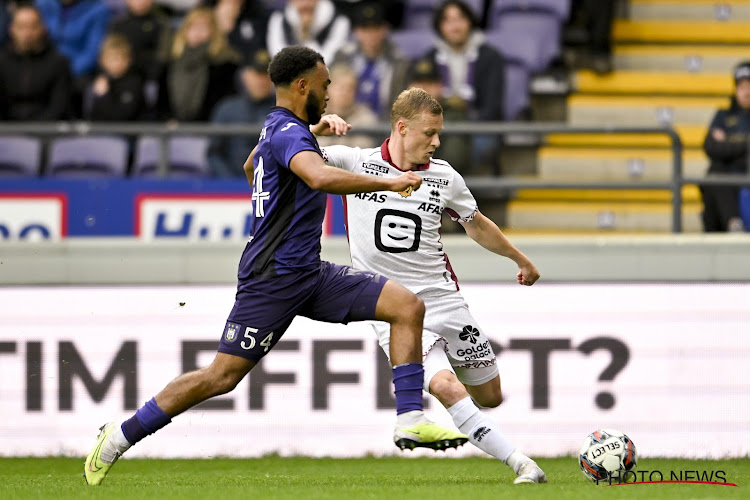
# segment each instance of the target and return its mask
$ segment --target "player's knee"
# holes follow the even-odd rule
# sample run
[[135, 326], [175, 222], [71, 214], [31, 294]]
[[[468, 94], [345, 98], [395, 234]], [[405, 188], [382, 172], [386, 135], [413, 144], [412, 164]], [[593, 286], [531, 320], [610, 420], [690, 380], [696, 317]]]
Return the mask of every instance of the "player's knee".
[[430, 381], [429, 387], [431, 392], [445, 407], [449, 407], [468, 396], [465, 388], [452, 372], [444, 370], [437, 373]]
[[422, 321], [424, 317], [426, 309], [423, 300], [415, 295], [411, 294], [404, 300], [404, 304], [402, 308], [404, 318], [408, 321]]

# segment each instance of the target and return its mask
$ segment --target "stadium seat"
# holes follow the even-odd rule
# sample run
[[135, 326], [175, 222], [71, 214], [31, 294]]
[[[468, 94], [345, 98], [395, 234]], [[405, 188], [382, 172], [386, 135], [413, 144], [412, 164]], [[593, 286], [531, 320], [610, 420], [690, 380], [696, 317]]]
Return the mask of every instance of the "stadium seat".
[[529, 74], [528, 69], [524, 65], [512, 60], [508, 59], [505, 65], [505, 79], [504, 116], [505, 120], [515, 120], [523, 110], [529, 106]]
[[519, 59], [525, 63], [532, 73], [543, 71], [560, 52], [561, 23], [554, 14], [539, 12], [523, 12], [509, 11], [498, 18], [495, 24], [486, 33], [488, 43], [499, 50], [507, 57]]
[[390, 36], [392, 43], [401, 49], [406, 56], [412, 59], [417, 59], [423, 56], [429, 49], [433, 47], [434, 41], [434, 35], [432, 29], [428, 30], [413, 30], [393, 31]]
[[6, 136], [0, 138], [0, 176], [6, 177], [13, 176], [35, 176], [39, 174], [41, 165], [41, 143], [39, 139], [19, 136]]
[[519, 64], [523, 64], [528, 70], [537, 71], [543, 69], [545, 62], [541, 52], [541, 44], [536, 40], [526, 40], [526, 35], [517, 29], [511, 27], [507, 29], [489, 31], [485, 33], [487, 43], [501, 53], [508, 62]]
[[47, 165], [47, 175], [59, 177], [91, 177], [124, 176], [127, 168], [127, 159], [129, 147], [125, 138], [110, 136], [93, 136], [91, 137], [66, 137], [54, 139], [50, 145], [49, 158]]
[[[209, 167], [206, 154], [208, 145], [208, 138], [195, 136], [180, 136], [168, 139], [168, 154], [169, 170], [168, 177], [172, 178], [187, 177], [209, 177]], [[143, 177], [153, 177], [158, 175], [158, 169], [160, 154], [160, 139], [152, 136], [141, 136], [137, 142], [133, 167], [133, 175]]]
[[492, 5], [489, 11], [490, 21], [507, 12], [533, 12], [550, 13], [556, 16], [562, 22], [566, 21], [569, 17], [571, 8], [571, 4], [570, 0], [492, 0]]

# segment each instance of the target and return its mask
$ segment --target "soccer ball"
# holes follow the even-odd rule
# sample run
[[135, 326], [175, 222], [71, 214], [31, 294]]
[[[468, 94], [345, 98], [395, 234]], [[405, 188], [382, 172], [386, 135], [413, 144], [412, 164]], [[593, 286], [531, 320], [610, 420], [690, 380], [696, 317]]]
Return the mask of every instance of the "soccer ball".
[[590, 480], [597, 483], [601, 481], [608, 482], [610, 477], [618, 482], [627, 480], [626, 472], [633, 470], [636, 466], [637, 458], [635, 445], [629, 437], [620, 431], [611, 429], [602, 429], [589, 434], [583, 441], [579, 454], [579, 463], [582, 473]]

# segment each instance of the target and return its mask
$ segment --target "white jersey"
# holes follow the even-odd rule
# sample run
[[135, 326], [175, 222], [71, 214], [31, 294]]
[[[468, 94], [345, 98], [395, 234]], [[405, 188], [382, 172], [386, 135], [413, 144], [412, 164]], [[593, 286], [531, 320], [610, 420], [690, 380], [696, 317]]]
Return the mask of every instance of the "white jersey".
[[[477, 205], [462, 176], [443, 160], [433, 159], [415, 171], [424, 178], [421, 187], [417, 191], [360, 193], [344, 196], [347, 231], [353, 267], [377, 272], [399, 283], [415, 293], [432, 288], [458, 290], [457, 280], [440, 240], [441, 216], [446, 209], [453, 220], [470, 221], [477, 213]], [[396, 177], [404, 173], [391, 163], [386, 141], [381, 147], [365, 149], [336, 146], [321, 148], [326, 163], [355, 173], [385, 177]]]

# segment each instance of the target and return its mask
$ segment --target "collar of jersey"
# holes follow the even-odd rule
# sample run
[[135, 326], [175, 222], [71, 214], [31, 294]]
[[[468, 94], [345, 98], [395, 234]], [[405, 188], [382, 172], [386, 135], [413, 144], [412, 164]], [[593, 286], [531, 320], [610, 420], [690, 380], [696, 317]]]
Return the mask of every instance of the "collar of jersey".
[[[403, 172], [407, 171], [400, 168], [392, 162], [392, 158], [388, 149], [388, 144], [391, 138], [387, 138], [381, 145], [381, 154], [382, 158], [395, 168]], [[431, 166], [429, 161], [426, 163], [418, 166], [415, 170], [427, 170]]]
[[289, 115], [290, 115], [302, 123], [309, 126], [309, 123], [299, 117], [290, 110], [287, 108], [280, 106], [273, 106], [270, 111], [276, 111], [276, 110], [284, 112]]

